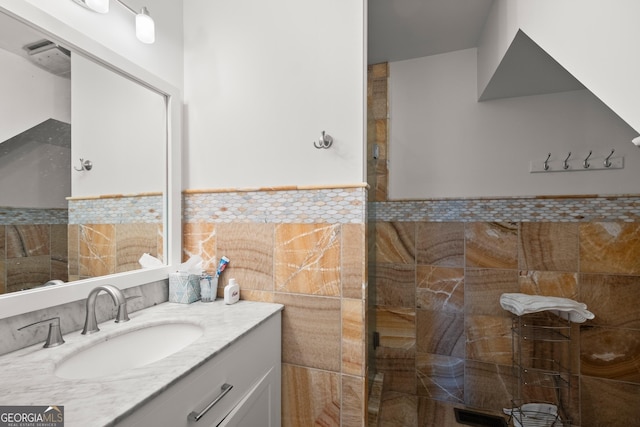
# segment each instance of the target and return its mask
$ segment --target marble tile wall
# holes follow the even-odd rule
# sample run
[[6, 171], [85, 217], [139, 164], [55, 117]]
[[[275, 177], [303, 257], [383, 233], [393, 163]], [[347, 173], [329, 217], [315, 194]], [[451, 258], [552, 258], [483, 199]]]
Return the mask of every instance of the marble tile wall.
[[67, 267], [67, 242], [66, 238], [67, 224], [22, 224], [0, 225], [0, 294], [28, 289], [41, 285], [52, 279], [68, 280]]
[[[320, 425], [349, 427], [366, 425], [366, 363], [365, 359], [366, 277], [365, 216], [366, 190], [361, 184], [353, 187], [340, 189], [271, 189], [248, 191], [187, 192], [184, 196], [183, 255], [185, 259], [194, 255], [202, 255], [207, 271], [214, 272], [219, 258], [224, 255], [230, 259], [230, 264], [222, 274], [218, 284], [218, 296], [222, 298], [224, 286], [234, 277], [240, 286], [240, 299], [274, 302], [284, 304], [282, 340], [283, 383], [282, 426], [287, 427]], [[287, 201], [307, 200], [296, 208]], [[310, 209], [319, 205], [322, 209]]]
[[376, 221], [375, 263], [369, 266], [370, 286], [376, 286], [377, 327], [381, 345], [376, 351], [377, 369], [385, 375], [385, 393], [381, 410], [382, 425], [392, 425], [397, 417], [409, 417], [402, 426], [430, 425], [420, 418], [436, 416], [423, 413], [425, 399], [498, 412], [509, 405], [513, 393], [511, 321], [511, 316], [499, 306], [499, 297], [504, 291], [567, 297], [585, 302], [596, 317], [593, 321], [572, 327], [571, 360], [573, 378], [569, 411], [574, 425], [585, 427], [631, 425], [640, 417], [640, 313], [637, 309], [640, 299], [640, 222], [606, 221], [587, 222], [486, 222]]

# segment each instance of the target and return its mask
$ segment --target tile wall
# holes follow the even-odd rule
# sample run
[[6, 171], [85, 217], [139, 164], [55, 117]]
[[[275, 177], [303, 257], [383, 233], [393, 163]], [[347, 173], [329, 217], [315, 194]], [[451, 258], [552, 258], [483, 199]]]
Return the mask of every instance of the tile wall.
[[231, 262], [220, 278], [218, 296], [231, 277], [235, 278], [240, 286], [242, 299], [283, 303], [282, 365], [282, 423], [284, 427], [321, 425], [326, 426], [364, 426], [366, 422], [366, 373], [365, 350], [366, 282], [365, 225], [366, 189], [360, 185], [342, 188], [296, 188], [247, 191], [227, 190], [186, 192], [184, 196], [183, 231], [184, 258], [201, 254], [208, 272], [214, 272], [219, 258], [224, 254]]
[[371, 282], [377, 285], [377, 329], [381, 335], [381, 346], [376, 350], [377, 370], [386, 374], [381, 418], [397, 422], [397, 411], [417, 413], [423, 399], [443, 401], [496, 411], [508, 406], [513, 392], [511, 370], [511, 316], [499, 306], [499, 296], [507, 291], [565, 297], [585, 302], [596, 318], [574, 328], [572, 336], [574, 382], [570, 412], [574, 423], [583, 427], [629, 425], [640, 418], [640, 313], [637, 309], [640, 298], [640, 222], [527, 222], [488, 222], [376, 221], [376, 264], [370, 268]]
[[138, 261], [144, 252], [162, 259], [163, 249], [163, 203], [161, 194], [120, 196], [108, 196], [89, 198], [74, 198], [69, 200], [69, 221], [67, 237], [68, 255], [68, 280], [75, 280], [134, 270], [141, 268]]

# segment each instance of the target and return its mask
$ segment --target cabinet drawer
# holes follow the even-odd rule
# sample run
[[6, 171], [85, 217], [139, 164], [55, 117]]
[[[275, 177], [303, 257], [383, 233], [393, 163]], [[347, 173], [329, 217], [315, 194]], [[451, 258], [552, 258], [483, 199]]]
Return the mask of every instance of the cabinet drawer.
[[[254, 388], [256, 383], [266, 375], [273, 366], [277, 365], [279, 373], [280, 357], [280, 315], [278, 314], [235, 342], [229, 347], [197, 369], [186, 376], [117, 425], [122, 426], [132, 426], [145, 427], [151, 425], [192, 426], [217, 426], [238, 403]], [[221, 394], [221, 389], [224, 384], [230, 384], [232, 388], [196, 421], [189, 414], [199, 414]]]

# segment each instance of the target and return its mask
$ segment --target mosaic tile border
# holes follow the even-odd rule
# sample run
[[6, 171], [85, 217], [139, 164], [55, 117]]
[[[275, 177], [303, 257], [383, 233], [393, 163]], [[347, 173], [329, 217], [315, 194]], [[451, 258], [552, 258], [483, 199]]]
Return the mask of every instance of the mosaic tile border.
[[128, 196], [109, 198], [81, 199], [73, 199], [69, 200], [69, 224], [117, 224], [138, 223], [159, 224], [163, 222], [164, 201], [162, 195], [145, 195], [143, 196]]
[[67, 209], [57, 208], [20, 208], [0, 207], [0, 225], [15, 225], [38, 224], [67, 224], [68, 220], [68, 214]]
[[255, 191], [206, 192], [183, 194], [183, 223], [229, 223], [233, 222], [266, 223], [364, 223], [366, 219], [366, 203], [367, 191], [365, 187], [351, 188], [310, 189]]
[[640, 195], [636, 196], [617, 196], [574, 198], [520, 198], [498, 199], [472, 199], [372, 202], [368, 203], [369, 220], [380, 221], [409, 222], [413, 221], [454, 222], [473, 222], [477, 221], [492, 222], [589, 222], [604, 221], [627, 222], [640, 222]]

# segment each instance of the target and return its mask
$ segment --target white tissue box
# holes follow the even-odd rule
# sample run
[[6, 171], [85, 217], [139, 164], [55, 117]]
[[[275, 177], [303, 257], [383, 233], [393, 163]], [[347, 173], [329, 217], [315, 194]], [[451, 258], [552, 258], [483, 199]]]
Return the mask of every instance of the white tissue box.
[[169, 302], [182, 303], [189, 304], [201, 299], [200, 286], [200, 277], [199, 275], [184, 273], [169, 273]]

